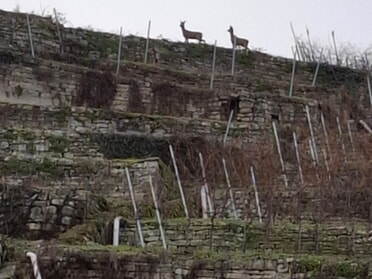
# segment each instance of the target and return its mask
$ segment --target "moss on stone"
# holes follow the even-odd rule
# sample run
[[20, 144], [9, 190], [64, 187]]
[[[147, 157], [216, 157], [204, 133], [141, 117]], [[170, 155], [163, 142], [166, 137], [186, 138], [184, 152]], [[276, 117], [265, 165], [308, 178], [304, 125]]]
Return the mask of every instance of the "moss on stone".
[[54, 162], [47, 158], [45, 158], [41, 161], [36, 161], [26, 160], [20, 159], [16, 157], [12, 157], [8, 160], [0, 163], [0, 171], [2, 175], [17, 174], [22, 176], [33, 175], [38, 175], [43, 176], [43, 175], [55, 178], [59, 177], [63, 174], [63, 170], [57, 167], [57, 166]]
[[66, 151], [70, 144], [70, 140], [68, 139], [67, 139], [66, 135], [62, 136], [50, 135], [45, 138], [49, 141], [50, 144], [49, 151], [57, 153], [62, 153]]
[[72, 115], [71, 107], [67, 106], [68, 105], [63, 105], [60, 109], [54, 112], [53, 113], [57, 121], [62, 122], [66, 122], [67, 118]]
[[22, 138], [27, 141], [31, 141], [35, 140], [36, 137], [35, 132], [28, 130], [21, 130], [20, 133], [19, 133]]
[[4, 139], [13, 141], [14, 139], [15, 141], [18, 137], [18, 133], [13, 129], [8, 129], [6, 130], [2, 133], [4, 138]]
[[253, 53], [249, 52], [247, 53], [249, 54], [241, 53], [237, 53], [236, 60], [237, 64], [241, 65], [245, 67], [250, 68], [254, 65], [255, 57]]
[[22, 95], [24, 90], [22, 86], [18, 85], [16, 87], [15, 85], [14, 92], [15, 96], [18, 98]]
[[213, 54], [212, 50], [209, 46], [201, 44], [188, 44], [187, 47], [186, 52], [187, 56], [193, 59], [209, 58], [210, 57], [205, 57]]
[[18, 130], [14, 129], [7, 129], [2, 133], [5, 140], [17, 140], [19, 137], [27, 141], [33, 141], [36, 137], [35, 132], [34, 132], [30, 130], [26, 130], [22, 129]]
[[97, 32], [86, 30], [85, 31], [85, 38], [87, 41], [87, 45], [83, 50], [83, 54], [84, 56], [88, 56], [89, 52], [92, 51], [96, 51], [100, 52], [102, 58], [107, 58], [109, 55], [117, 53], [119, 41], [119, 37], [118, 35], [117, 39], [113, 39], [113, 36], [109, 36], [108, 37], [106, 33]]

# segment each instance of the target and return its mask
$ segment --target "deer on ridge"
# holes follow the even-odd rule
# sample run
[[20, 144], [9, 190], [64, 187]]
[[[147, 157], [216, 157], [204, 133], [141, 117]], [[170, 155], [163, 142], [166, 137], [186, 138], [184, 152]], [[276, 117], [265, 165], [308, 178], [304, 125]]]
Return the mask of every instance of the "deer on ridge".
[[234, 40], [236, 40], [236, 46], [234, 47], [240, 46], [244, 47], [247, 54], [248, 49], [248, 45], [249, 41], [247, 39], [241, 38], [238, 37], [234, 35], [233, 27], [231, 25], [227, 31], [230, 33], [230, 36], [233, 47], [234, 45]]
[[181, 21], [180, 26], [182, 30], [183, 35], [185, 39], [185, 42], [188, 43], [188, 40], [191, 39], [195, 39], [199, 41], [199, 45], [201, 42], [205, 42], [206, 41], [202, 39], [202, 34], [201, 32], [197, 32], [188, 30], [185, 29], [185, 21]]

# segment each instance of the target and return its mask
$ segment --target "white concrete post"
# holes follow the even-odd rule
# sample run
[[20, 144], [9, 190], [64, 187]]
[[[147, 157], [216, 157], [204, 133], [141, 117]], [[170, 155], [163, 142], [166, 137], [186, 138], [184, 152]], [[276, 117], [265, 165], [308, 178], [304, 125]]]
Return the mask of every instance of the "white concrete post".
[[211, 201], [211, 197], [207, 181], [206, 177], [206, 173], [204, 163], [202, 154], [199, 152], [200, 165], [201, 167], [202, 172], [202, 176], [204, 187], [206, 192], [207, 198], [208, 207], [210, 216], [213, 216], [213, 206]]
[[33, 252], [27, 252], [26, 255], [28, 258], [29, 256], [33, 269], [34, 278], [37, 279], [42, 279], [42, 278], [37, 261], [37, 255]]
[[120, 228], [120, 220], [124, 218], [122, 216], [118, 216], [114, 219], [113, 236], [113, 246], [118, 246], [119, 244]]

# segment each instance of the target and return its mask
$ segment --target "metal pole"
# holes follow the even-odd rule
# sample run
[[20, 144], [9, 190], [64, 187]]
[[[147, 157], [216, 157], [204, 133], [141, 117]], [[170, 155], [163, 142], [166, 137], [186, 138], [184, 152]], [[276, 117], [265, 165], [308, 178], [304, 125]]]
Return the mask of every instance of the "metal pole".
[[146, 65], [147, 61], [148, 54], [149, 42], [150, 29], [151, 25], [151, 20], [149, 20], [148, 24], [147, 37], [146, 44], [145, 53], [144, 62]]
[[229, 176], [226, 165], [226, 163], [225, 159], [222, 159], [223, 166], [224, 168], [225, 176], [228, 188], [231, 201], [233, 213], [235, 220], [239, 219], [238, 218], [236, 208], [234, 197], [230, 181]]
[[289, 97], [292, 97], [293, 91], [294, 78], [296, 65], [296, 57], [297, 51], [295, 51], [293, 61], [292, 71], [291, 78], [289, 93]]
[[178, 168], [176, 163], [175, 156], [173, 150], [172, 145], [169, 145], [169, 148], [171, 156], [173, 163], [174, 168], [180, 192], [182, 201], [184, 208], [186, 218], [189, 219], [189, 213], [188, 211], [186, 202], [182, 186], [181, 181], [179, 175]]
[[353, 153], [355, 152], [353, 139], [350, 125], [351, 122], [354, 122], [354, 120], [348, 120], [347, 122], [347, 126], [349, 138]]
[[308, 39], [308, 41], [310, 49], [312, 56], [312, 61], [316, 60], [315, 59], [315, 56], [311, 41], [309, 31], [309, 30], [306, 26], [306, 31]]
[[309, 146], [312, 159], [313, 163], [313, 164], [316, 170], [316, 174], [317, 182], [321, 181], [320, 180], [317, 170], [317, 163], [315, 155], [315, 151], [313, 147], [311, 139], [309, 139]]
[[202, 177], [207, 197], [208, 207], [210, 216], [213, 216], [213, 208], [210, 195], [209, 189], [206, 177], [205, 166], [204, 167], [203, 157], [201, 153], [199, 152], [200, 165], [202, 170]]
[[251, 173], [252, 183], [254, 189], [255, 195], [255, 199], [258, 212], [259, 220], [260, 223], [262, 223], [262, 217], [260, 205], [259, 200], [258, 193], [256, 185], [256, 181], [253, 167], [252, 165], [250, 168]]
[[372, 91], [371, 87], [370, 78], [368, 74], [367, 76], [367, 83], [369, 95], [370, 102], [371, 108], [372, 106]]
[[345, 157], [345, 161], [346, 159], [346, 153], [344, 144], [342, 134], [341, 125], [340, 127], [339, 117], [336, 117], [336, 120], [339, 134], [340, 140], [341, 145], [343, 153]]
[[35, 58], [34, 49], [32, 35], [31, 27], [30, 23], [29, 16], [27, 13], [26, 15], [28, 28], [29, 38], [31, 50], [32, 57]]
[[233, 52], [232, 61], [231, 75], [233, 76], [234, 74], [235, 63], [236, 49], [236, 36], [234, 36]]
[[215, 68], [216, 54], [217, 40], [215, 40], [213, 55], [212, 66], [211, 74], [210, 83], [210, 90], [214, 89], [213, 88], [214, 76], [215, 72]]
[[364, 128], [365, 129], [371, 134], [372, 134], [372, 130], [364, 120], [359, 120], [359, 122]]
[[120, 220], [124, 218], [121, 216], [116, 216], [114, 220], [113, 237], [113, 246], [118, 246], [119, 244], [120, 228]]
[[299, 49], [298, 41], [294, 31], [294, 29], [291, 21], [290, 24], [290, 25], [292, 33], [295, 43], [296, 52], [298, 53], [299, 59], [300, 60], [302, 60], [301, 57]]
[[274, 121], [273, 120], [272, 125], [273, 129], [276, 143], [277, 150], [279, 157], [281, 166], [282, 174], [284, 182], [286, 188], [288, 188], [288, 182], [287, 177], [285, 173], [284, 161], [283, 160], [281, 151], [280, 144], [277, 131], [276, 125]]
[[301, 184], [304, 184], [303, 175], [301, 165], [299, 152], [298, 147], [296, 134], [297, 133], [293, 132], [293, 137], [295, 149], [297, 162], [298, 166], [299, 175]]
[[314, 76], [312, 84], [313, 87], [315, 87], [317, 78], [319, 71], [320, 67], [320, 63], [323, 50], [322, 48], [318, 59], [317, 65]]
[[323, 132], [325, 139], [327, 149], [328, 153], [328, 157], [331, 161], [331, 154], [329, 142], [327, 130], [326, 129], [325, 121], [322, 111], [321, 114], [321, 125], [322, 123]]
[[330, 181], [331, 179], [329, 167], [327, 159], [326, 152], [324, 149], [322, 149], [323, 157], [326, 169], [328, 176], [328, 180]]
[[119, 73], [120, 67], [121, 56], [122, 44], [122, 27], [120, 27], [120, 31], [119, 44], [118, 48], [117, 63], [116, 75], [120, 74]]
[[333, 42], [334, 44], [336, 59], [336, 64], [339, 65], [339, 61], [337, 48], [335, 38], [334, 31], [332, 31]]
[[141, 245], [144, 249], [145, 245], [142, 233], [141, 225], [137, 208], [135, 198], [134, 192], [128, 168], [126, 166], [125, 170], [128, 184], [130, 192], [130, 194], [134, 211], [136, 221], [137, 225], [137, 228], [140, 240]]
[[226, 144], [227, 138], [229, 131], [231, 125], [234, 112], [234, 110], [231, 110], [230, 113], [226, 129], [223, 141], [223, 145], [225, 146]]
[[156, 212], [158, 222], [159, 226], [160, 233], [162, 241], [163, 247], [166, 251], [167, 247], [165, 238], [165, 234], [163, 228], [160, 214], [158, 205], [157, 200], [155, 193], [154, 187], [151, 175], [149, 175], [149, 182], [153, 199]]
[[57, 27], [57, 33], [59, 38], [60, 46], [60, 51], [62, 55], [64, 52], [63, 47], [62, 38], [60, 30], [60, 26], [58, 25], [60, 25], [56, 10], [55, 8], [53, 9], [54, 13]]
[[318, 153], [317, 149], [314, 135], [313, 130], [313, 128], [311, 122], [310, 114], [309, 110], [308, 105], [305, 106], [307, 118], [310, 132], [312, 144], [314, 152], [314, 156], [316, 161], [317, 164], [318, 162]]

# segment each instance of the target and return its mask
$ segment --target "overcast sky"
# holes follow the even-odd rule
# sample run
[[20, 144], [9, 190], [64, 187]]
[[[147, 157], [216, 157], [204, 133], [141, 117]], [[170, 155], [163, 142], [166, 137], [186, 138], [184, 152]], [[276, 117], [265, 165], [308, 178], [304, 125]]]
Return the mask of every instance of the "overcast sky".
[[147, 28], [148, 20], [151, 20], [151, 37], [156, 38], [160, 36], [176, 41], [183, 41], [181, 30], [179, 26], [180, 20], [186, 20], [186, 29], [203, 32], [203, 36], [207, 43], [213, 44], [216, 39], [219, 46], [231, 46], [227, 30], [230, 24], [234, 27], [236, 35], [249, 39], [251, 47], [260, 49], [271, 54], [292, 57], [291, 47], [294, 43], [290, 27], [291, 21], [296, 33], [306, 38], [306, 26], [310, 31], [311, 39], [326, 44], [331, 44], [331, 31], [334, 30], [337, 42], [350, 43], [363, 51], [372, 44], [372, 0], [0, 0], [0, 9], [12, 11], [18, 4], [22, 12], [26, 12], [47, 10], [52, 13], [53, 7], [66, 15], [67, 20], [75, 27], [84, 27], [88, 26], [105, 31], [118, 33], [121, 25], [124, 35], [133, 34], [145, 36]]

